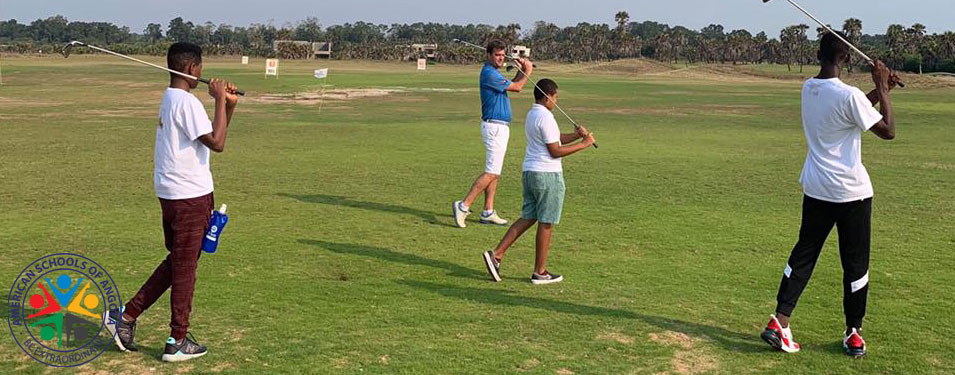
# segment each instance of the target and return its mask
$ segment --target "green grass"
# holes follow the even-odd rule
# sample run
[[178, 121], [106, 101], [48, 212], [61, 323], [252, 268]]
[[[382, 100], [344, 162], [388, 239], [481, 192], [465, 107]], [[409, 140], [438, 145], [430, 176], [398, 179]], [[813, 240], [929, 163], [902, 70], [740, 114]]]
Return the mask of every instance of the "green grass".
[[[218, 254], [201, 258], [191, 329], [211, 353], [200, 360], [170, 366], [157, 360], [168, 332], [169, 300], [165, 296], [141, 318], [137, 339], [144, 351], [124, 354], [111, 350], [74, 373], [169, 373], [298, 374], [302, 373], [463, 374], [486, 373], [585, 374], [791, 373], [796, 374], [945, 374], [955, 372], [955, 325], [949, 317], [955, 280], [955, 155], [952, 151], [953, 88], [910, 88], [894, 92], [899, 137], [891, 143], [864, 136], [864, 158], [875, 185], [870, 304], [865, 326], [870, 356], [855, 362], [841, 353], [841, 274], [834, 232], [794, 316], [795, 335], [805, 349], [796, 356], [771, 351], [757, 337], [775, 304], [776, 287], [799, 226], [801, 189], [797, 181], [806, 151], [799, 119], [799, 80], [686, 79], [679, 76], [570, 73], [541, 64], [535, 76], [555, 78], [561, 88], [561, 107], [596, 133], [600, 147], [564, 159], [567, 193], [564, 216], [554, 235], [550, 267], [567, 278], [563, 283], [538, 288], [527, 281], [533, 263], [533, 232], [521, 239], [505, 259], [502, 283], [489, 283], [479, 253], [495, 246], [505, 229], [471, 223], [467, 229], [451, 228], [449, 203], [463, 195], [484, 164], [478, 122], [477, 66], [435, 65], [416, 73], [414, 63], [281, 62], [279, 79], [263, 79], [263, 61], [244, 67], [231, 60], [207, 60], [204, 75], [228, 77], [249, 92], [236, 110], [225, 153], [213, 155], [217, 203], [229, 203], [231, 220]], [[77, 57], [4, 59], [0, 107], [0, 281], [10, 283], [23, 266], [48, 253], [66, 251], [87, 255], [105, 266], [129, 299], [165, 255], [162, 245], [159, 205], [151, 185], [154, 126], [166, 74], [105, 57]], [[531, 103], [530, 91], [511, 96], [515, 121], [496, 206], [502, 215], [513, 220], [519, 215], [524, 116]], [[317, 106], [256, 100], [265, 95], [320, 90], [310, 71], [330, 65], [329, 90], [411, 87], [386, 96], [326, 102], [320, 115]], [[24, 355], [9, 337], [0, 341], [0, 373], [42, 374], [48, 369]], [[756, 68], [781, 73], [786, 67]]]

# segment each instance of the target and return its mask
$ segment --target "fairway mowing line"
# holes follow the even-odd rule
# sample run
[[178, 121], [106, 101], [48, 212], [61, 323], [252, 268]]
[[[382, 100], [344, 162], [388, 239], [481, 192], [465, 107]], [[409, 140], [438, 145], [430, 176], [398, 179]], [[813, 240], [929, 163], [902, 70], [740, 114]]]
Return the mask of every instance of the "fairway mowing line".
[[639, 106], [640, 107], [607, 108], [583, 107], [576, 107], [573, 109], [577, 112], [610, 114], [619, 115], [686, 115], [686, 113], [682, 113], [678, 111], [678, 107], [661, 107]]
[[6, 105], [19, 106], [17, 107], [28, 106], [59, 106], [67, 103], [61, 102], [48, 102], [29, 100], [20, 99], [8, 97], [4, 97], [0, 96], [0, 106]]

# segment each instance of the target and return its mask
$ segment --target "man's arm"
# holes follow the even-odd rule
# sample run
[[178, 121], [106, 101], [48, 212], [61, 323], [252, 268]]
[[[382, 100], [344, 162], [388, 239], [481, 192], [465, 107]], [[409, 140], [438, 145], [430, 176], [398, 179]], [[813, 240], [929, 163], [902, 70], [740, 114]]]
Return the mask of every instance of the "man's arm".
[[510, 85], [506, 89], [506, 91], [513, 92], [520, 92], [528, 81], [528, 76], [532, 73], [533, 69], [533, 65], [529, 59], [521, 59], [517, 61], [519, 61], [522, 67], [515, 76]]
[[217, 79], [212, 79], [209, 84], [209, 93], [215, 100], [215, 114], [212, 123], [212, 132], [203, 135], [199, 137], [200, 142], [216, 153], [224, 150], [228, 126], [231, 120], [238, 97], [229, 91], [230, 87], [234, 91], [234, 85], [225, 81]]
[[[592, 133], [583, 126], [578, 126], [574, 133], [560, 134], [560, 144], [556, 143], [547, 144], [548, 151], [552, 157], [557, 158], [567, 156], [591, 146], [595, 141]], [[567, 145], [577, 139], [583, 139], [582, 141], [572, 145]]]
[[560, 135], [560, 143], [563, 144], [568, 144], [578, 139], [582, 138], [581, 135], [576, 132], [572, 133], [564, 133]]
[[[879, 94], [877, 89], [873, 89], [873, 90], [869, 92], [866, 96], [872, 104], [873, 106], [878, 105], [880, 101]], [[889, 88], [888, 86], [889, 91], [895, 88], [900, 80], [896, 72], [892, 71], [889, 83]]]
[[889, 93], [891, 87], [890, 82], [892, 79], [892, 74], [886, 66], [880, 61], [877, 60], [873, 68], [872, 76], [876, 86], [875, 90], [883, 119], [871, 127], [870, 130], [879, 137], [886, 140], [891, 140], [895, 138], [895, 133], [894, 112]]
[[[565, 157], [592, 146], [595, 141], [593, 136], [591, 133], [580, 142], [568, 145], [561, 145], [557, 142], [551, 143], [546, 145], [551, 157], [556, 158]], [[563, 138], [564, 134], [560, 137]]]

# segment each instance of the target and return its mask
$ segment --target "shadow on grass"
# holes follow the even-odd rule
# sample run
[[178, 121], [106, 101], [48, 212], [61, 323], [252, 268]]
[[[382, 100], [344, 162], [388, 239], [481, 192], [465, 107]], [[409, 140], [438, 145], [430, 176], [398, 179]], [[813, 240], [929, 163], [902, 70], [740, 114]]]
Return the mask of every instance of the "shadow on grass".
[[414, 254], [397, 252], [389, 249], [384, 248], [352, 244], [328, 242], [319, 240], [299, 239], [298, 242], [303, 244], [320, 247], [337, 253], [358, 255], [373, 258], [390, 262], [400, 263], [417, 266], [423, 266], [440, 269], [447, 271], [449, 276], [472, 278], [485, 278], [484, 273], [454, 263], [422, 257]]
[[413, 215], [418, 217], [431, 224], [451, 226], [450, 222], [443, 222], [438, 220], [439, 214], [432, 212], [417, 209], [408, 207], [384, 203], [355, 200], [349, 197], [330, 195], [317, 194], [307, 195], [279, 193], [277, 195], [294, 199], [307, 203], [315, 203], [355, 208], [383, 212]]
[[772, 350], [767, 346], [763, 345], [756, 335], [748, 335], [735, 332], [722, 328], [698, 323], [694, 323], [656, 316], [637, 313], [632, 311], [600, 307], [590, 306], [568, 302], [514, 294], [508, 291], [494, 289], [462, 287], [411, 280], [399, 280], [398, 283], [446, 296], [484, 303], [504, 306], [527, 307], [567, 314], [586, 316], [633, 319], [666, 330], [679, 332], [708, 341], [716, 342], [728, 350], [736, 352], [764, 352]]

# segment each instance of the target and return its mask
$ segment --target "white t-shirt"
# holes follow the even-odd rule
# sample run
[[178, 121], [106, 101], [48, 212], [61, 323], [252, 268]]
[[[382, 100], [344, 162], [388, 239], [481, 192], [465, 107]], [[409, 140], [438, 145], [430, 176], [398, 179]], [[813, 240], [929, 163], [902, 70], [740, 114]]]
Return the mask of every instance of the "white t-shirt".
[[526, 153], [523, 165], [523, 171], [544, 172], [562, 172], [561, 158], [553, 158], [547, 148], [547, 144], [560, 142], [560, 132], [556, 121], [552, 112], [542, 105], [538, 104], [534, 104], [529, 111], [525, 123], [526, 141]]
[[865, 199], [873, 196], [873, 190], [868, 173], [861, 160], [861, 135], [883, 118], [860, 89], [847, 85], [837, 78], [827, 79], [819, 79], [811, 78], [805, 82], [802, 93], [802, 120], [808, 147], [807, 155], [800, 179], [806, 196], [830, 202], [841, 203]]
[[167, 88], [162, 99], [156, 133], [154, 160], [154, 189], [159, 198], [172, 200], [196, 198], [213, 192], [213, 181], [209, 163], [210, 149], [199, 141], [198, 137], [212, 132], [212, 124], [202, 104], [192, 93], [176, 88]]

